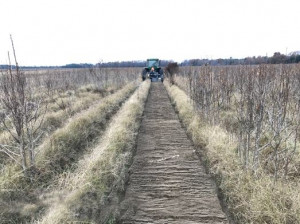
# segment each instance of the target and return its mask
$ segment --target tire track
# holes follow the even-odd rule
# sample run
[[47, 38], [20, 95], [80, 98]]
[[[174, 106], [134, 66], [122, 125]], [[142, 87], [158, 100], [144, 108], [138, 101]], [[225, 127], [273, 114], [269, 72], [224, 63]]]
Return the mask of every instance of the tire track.
[[199, 160], [192, 145], [180, 123], [178, 118], [172, 106], [165, 88], [161, 82], [152, 83], [148, 99], [145, 108], [144, 116], [138, 137], [136, 156], [130, 169], [130, 176], [124, 199], [121, 205], [121, 223], [183, 223], [187, 224], [194, 223], [228, 223], [227, 219], [221, 208], [216, 192], [214, 183], [210, 176], [206, 174], [205, 169]]

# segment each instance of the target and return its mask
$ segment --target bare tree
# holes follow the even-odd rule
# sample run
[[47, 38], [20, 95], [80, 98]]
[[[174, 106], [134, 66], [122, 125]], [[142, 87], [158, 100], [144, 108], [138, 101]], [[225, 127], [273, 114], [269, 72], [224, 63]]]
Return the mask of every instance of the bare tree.
[[6, 131], [11, 135], [13, 142], [9, 144], [0, 144], [0, 151], [4, 153], [22, 167], [23, 171], [27, 172], [29, 168], [34, 166], [35, 160], [35, 148], [43, 133], [41, 129], [41, 126], [43, 122], [43, 118], [47, 108], [46, 104], [43, 104], [43, 97], [40, 95], [39, 97], [35, 97], [32, 88], [28, 85], [25, 74], [21, 71], [17, 61], [16, 54], [12, 37], [10, 37], [11, 39], [13, 54], [16, 67], [14, 71], [12, 68], [9, 54], [8, 56], [10, 65], [7, 74], [5, 74], [1, 77], [0, 96], [1, 107], [2, 109], [0, 115], [0, 121]]

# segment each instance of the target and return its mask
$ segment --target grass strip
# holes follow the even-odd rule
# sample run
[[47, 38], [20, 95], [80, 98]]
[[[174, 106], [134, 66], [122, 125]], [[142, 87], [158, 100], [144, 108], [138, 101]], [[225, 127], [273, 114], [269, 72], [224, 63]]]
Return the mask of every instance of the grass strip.
[[30, 189], [38, 187], [48, 186], [53, 177], [71, 167], [86, 151], [103, 132], [110, 118], [116, 113], [127, 98], [133, 93], [137, 86], [135, 83], [130, 83], [115, 93], [105, 98], [100, 103], [77, 115], [68, 121], [68, 123], [63, 127], [57, 130], [39, 146], [36, 158], [36, 165], [33, 171], [35, 171], [34, 175], [32, 179], [27, 178], [16, 164], [8, 165], [1, 170], [0, 181], [0, 205], [4, 203], [1, 200], [7, 201], [24, 199], [29, 197], [26, 192], [31, 191]]
[[62, 186], [57, 191], [64, 189], [68, 191], [64, 193], [65, 196], [63, 200], [59, 200], [51, 206], [45, 216], [36, 223], [95, 223], [100, 221], [101, 207], [103, 204], [106, 196], [113, 186], [124, 187], [124, 183], [126, 174], [126, 164], [131, 159], [135, 146], [135, 142], [146, 100], [149, 92], [150, 82], [147, 81], [142, 83], [137, 90], [123, 106], [110, 124], [100, 141], [100, 144], [94, 148], [92, 152], [80, 161], [77, 169], [72, 174], [68, 175], [68, 178], [64, 178]]
[[64, 127], [55, 131], [39, 148], [40, 151], [36, 158], [36, 166], [38, 169], [43, 171], [43, 174], [48, 173], [59, 173], [63, 171], [79, 158], [94, 140], [104, 131], [109, 120], [119, 109], [122, 104], [132, 93], [136, 88], [136, 84], [130, 83], [117, 92], [103, 99], [99, 104], [76, 116]]

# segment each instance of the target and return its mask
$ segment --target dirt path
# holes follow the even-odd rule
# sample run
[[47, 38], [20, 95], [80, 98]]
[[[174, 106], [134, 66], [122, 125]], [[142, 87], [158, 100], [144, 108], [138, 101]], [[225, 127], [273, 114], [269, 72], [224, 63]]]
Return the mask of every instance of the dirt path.
[[222, 210], [216, 194], [214, 185], [209, 175], [207, 175], [196, 154], [190, 141], [181, 125], [168, 97], [168, 95], [162, 83], [152, 83], [143, 119], [138, 139], [136, 156], [130, 169], [130, 173], [129, 184], [127, 188], [121, 211], [121, 223], [176, 223], [180, 224], [199, 223], [227, 223], [226, 217]]

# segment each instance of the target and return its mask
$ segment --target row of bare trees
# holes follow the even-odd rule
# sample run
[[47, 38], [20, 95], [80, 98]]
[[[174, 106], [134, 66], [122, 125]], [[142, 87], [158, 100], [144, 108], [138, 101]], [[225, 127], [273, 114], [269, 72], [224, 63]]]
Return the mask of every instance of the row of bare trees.
[[270, 65], [248, 66], [224, 66], [182, 67], [176, 78], [177, 83], [188, 92], [195, 106], [203, 118], [213, 125], [218, 124], [224, 125], [228, 131], [238, 136], [239, 142], [237, 153], [245, 169], [253, 171], [255, 174], [260, 168], [273, 175], [275, 181], [280, 177], [286, 178], [289, 174], [289, 167], [297, 150], [299, 138], [300, 113], [300, 64], [292, 65]]
[[41, 88], [39, 87], [48, 88], [57, 91], [77, 90], [79, 88], [86, 85], [95, 85], [96, 88], [100, 90], [112, 85], [119, 87], [130, 81], [136, 80], [140, 72], [140, 68], [110, 68], [92, 67], [94, 68], [78, 69], [60, 69], [40, 70], [32, 71], [34, 70], [24, 71], [27, 81], [32, 88]]
[[[86, 69], [72, 69], [25, 71], [21, 71], [18, 63], [12, 37], [11, 39], [15, 69], [12, 69], [11, 62], [8, 71], [0, 71], [0, 125], [2, 132], [8, 133], [13, 141], [6, 142], [0, 142], [0, 162], [4, 155], [9, 158], [17, 164], [21, 166], [26, 175], [30, 176], [31, 171], [34, 169], [36, 151], [35, 150], [41, 138], [45, 133], [42, 127], [47, 110], [47, 106], [54, 94], [59, 94], [70, 90], [77, 91], [80, 87], [88, 85], [93, 85], [95, 91], [101, 91], [106, 88], [113, 86], [117, 89], [129, 82], [135, 80], [139, 77], [140, 69], [120, 69], [116, 68], [112, 69], [98, 67]], [[8, 57], [10, 63], [10, 54]]]

